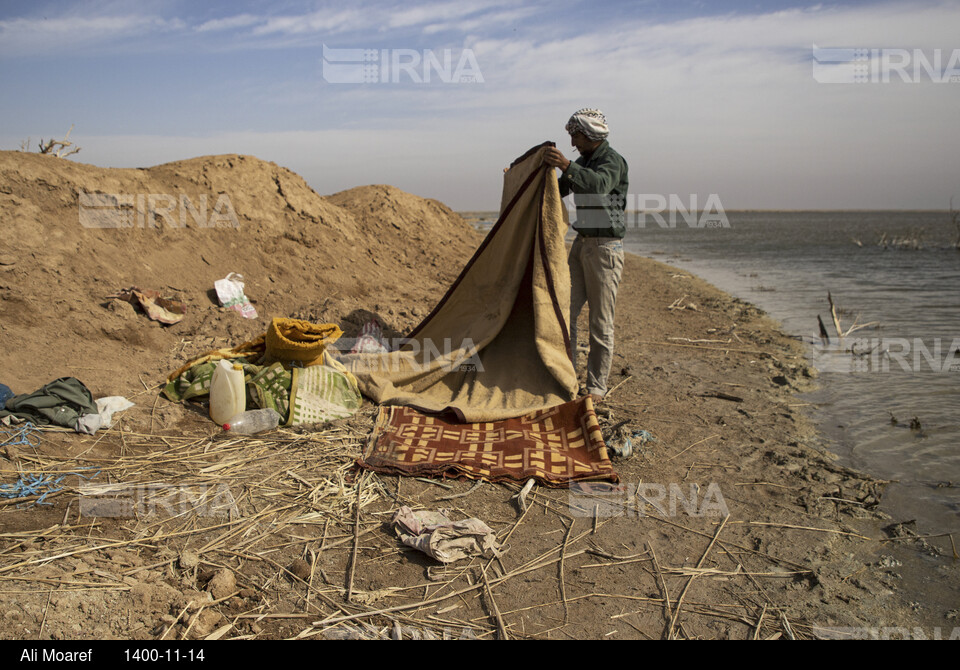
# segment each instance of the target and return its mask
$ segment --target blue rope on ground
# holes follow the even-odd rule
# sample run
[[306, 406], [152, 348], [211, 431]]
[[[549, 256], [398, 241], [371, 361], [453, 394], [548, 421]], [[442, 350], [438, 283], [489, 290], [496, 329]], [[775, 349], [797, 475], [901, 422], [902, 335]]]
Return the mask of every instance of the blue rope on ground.
[[34, 503], [41, 505], [49, 505], [53, 504], [44, 502], [45, 498], [52, 493], [60, 491], [63, 487], [58, 486], [66, 475], [55, 478], [51, 475], [36, 475], [28, 474], [23, 476], [14, 484], [0, 485], [0, 496], [7, 498], [14, 499], [37, 495], [41, 496]]
[[[45, 501], [46, 497], [65, 488], [59, 484], [69, 475], [74, 474], [84, 479], [91, 479], [100, 473], [99, 469], [94, 473], [90, 475], [85, 475], [80, 472], [70, 472], [61, 474], [57, 476], [50, 474], [23, 474], [16, 483], [0, 485], [0, 497], [11, 499], [15, 499], [33, 496], [40, 496], [33, 503], [37, 505], [53, 505]], [[80, 470], [90, 470], [93, 466], [85, 466]]]
[[28, 421], [21, 426], [16, 427], [11, 430], [0, 430], [0, 436], [8, 436], [0, 442], [0, 446], [14, 446], [19, 445], [38, 446], [40, 438], [40, 430], [35, 427], [33, 423]]

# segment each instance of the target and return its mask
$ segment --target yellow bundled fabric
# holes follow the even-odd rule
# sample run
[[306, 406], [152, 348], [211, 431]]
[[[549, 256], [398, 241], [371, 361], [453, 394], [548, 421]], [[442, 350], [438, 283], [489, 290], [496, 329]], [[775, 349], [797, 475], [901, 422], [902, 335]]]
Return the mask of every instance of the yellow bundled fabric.
[[341, 329], [334, 324], [316, 324], [300, 320], [285, 318], [274, 318], [265, 336], [266, 349], [261, 363], [267, 365], [279, 361], [286, 367], [303, 367], [322, 363], [324, 352], [327, 346], [334, 343], [342, 334]]

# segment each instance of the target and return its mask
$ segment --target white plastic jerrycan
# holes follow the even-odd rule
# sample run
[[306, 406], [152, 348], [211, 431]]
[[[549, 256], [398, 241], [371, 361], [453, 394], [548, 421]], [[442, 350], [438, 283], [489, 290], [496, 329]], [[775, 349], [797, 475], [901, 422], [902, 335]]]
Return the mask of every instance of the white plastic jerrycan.
[[245, 410], [246, 400], [243, 367], [228, 360], [221, 360], [216, 367], [211, 380], [209, 398], [210, 416], [215, 423], [222, 425], [234, 416]]

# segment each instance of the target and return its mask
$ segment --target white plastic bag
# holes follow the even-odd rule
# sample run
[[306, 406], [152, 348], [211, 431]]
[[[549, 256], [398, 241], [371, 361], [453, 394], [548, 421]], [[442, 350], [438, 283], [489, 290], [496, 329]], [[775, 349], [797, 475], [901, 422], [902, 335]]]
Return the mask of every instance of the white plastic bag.
[[226, 278], [215, 281], [215, 289], [219, 300], [222, 306], [239, 312], [244, 318], [253, 319], [258, 317], [256, 310], [244, 293], [244, 281], [242, 275], [235, 273], [229, 273]]

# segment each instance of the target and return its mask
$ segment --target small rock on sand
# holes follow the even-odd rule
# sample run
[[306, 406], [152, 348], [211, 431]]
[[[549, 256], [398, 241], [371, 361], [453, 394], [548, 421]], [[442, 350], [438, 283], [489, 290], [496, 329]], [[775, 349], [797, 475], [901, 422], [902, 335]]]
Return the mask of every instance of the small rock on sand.
[[199, 557], [197, 553], [189, 550], [187, 550], [180, 554], [178, 563], [182, 569], [189, 570], [198, 566], [200, 561]]
[[217, 600], [227, 597], [236, 591], [236, 579], [234, 573], [228, 569], [224, 568], [217, 571], [207, 584], [207, 591]]

